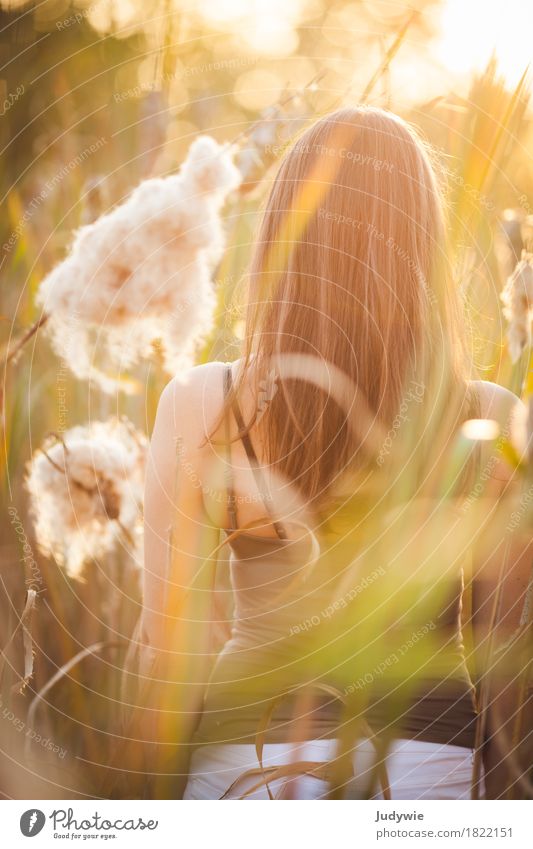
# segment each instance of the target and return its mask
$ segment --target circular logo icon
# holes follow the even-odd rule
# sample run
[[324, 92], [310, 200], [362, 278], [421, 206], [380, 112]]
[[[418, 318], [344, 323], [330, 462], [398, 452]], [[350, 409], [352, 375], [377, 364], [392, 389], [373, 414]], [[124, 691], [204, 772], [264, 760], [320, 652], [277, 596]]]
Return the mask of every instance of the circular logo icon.
[[35, 809], [29, 809], [23, 813], [20, 819], [20, 829], [23, 835], [28, 837], [32, 837], [38, 834], [44, 827], [46, 820], [45, 814], [41, 810]]

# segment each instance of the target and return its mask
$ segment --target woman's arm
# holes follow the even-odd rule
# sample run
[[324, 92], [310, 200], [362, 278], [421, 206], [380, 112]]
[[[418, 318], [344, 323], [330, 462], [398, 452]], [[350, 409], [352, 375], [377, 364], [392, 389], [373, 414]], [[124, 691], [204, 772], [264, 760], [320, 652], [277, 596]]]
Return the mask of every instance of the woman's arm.
[[[183, 781], [174, 783], [173, 795], [179, 795], [178, 785], [185, 783], [190, 737], [197, 722], [210, 665], [209, 644], [214, 558], [210, 557], [218, 542], [219, 530], [208, 521], [204, 508], [202, 492], [203, 458], [200, 446], [206, 425], [202, 403], [207, 366], [190, 370], [183, 381], [174, 380], [165, 388], [159, 403], [150, 448], [145, 487], [145, 553], [141, 625], [140, 688], [146, 694], [143, 703], [150, 711], [152, 731], [159, 753], [164, 748], [161, 744], [172, 744], [169, 753], [173, 762], [169, 771], [183, 774]], [[159, 789], [157, 797], [165, 796], [167, 791]], [[159, 757], [159, 767], [167, 759]]]
[[[517, 523], [511, 517], [519, 515], [523, 489], [522, 479], [494, 452], [481, 456], [481, 475], [485, 470], [485, 490], [478, 506], [478, 541], [475, 547], [474, 578], [472, 603], [474, 636], [476, 651], [476, 666], [484, 680], [485, 714], [486, 725], [483, 755], [487, 799], [503, 798], [516, 783], [518, 775], [526, 770], [518, 763], [513, 736], [520, 705], [520, 674], [523, 661], [514, 645], [507, 645], [518, 629], [531, 573], [532, 559], [531, 533], [525, 516]], [[512, 393], [493, 384], [483, 384], [482, 389], [482, 416], [499, 421], [502, 434], [508, 433], [511, 421], [520, 403]]]

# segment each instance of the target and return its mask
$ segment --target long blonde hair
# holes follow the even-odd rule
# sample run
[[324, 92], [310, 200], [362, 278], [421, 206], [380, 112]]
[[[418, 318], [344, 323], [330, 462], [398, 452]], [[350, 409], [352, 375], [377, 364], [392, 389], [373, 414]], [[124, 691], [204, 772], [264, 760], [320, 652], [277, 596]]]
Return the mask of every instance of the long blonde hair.
[[364, 438], [348, 427], [346, 410], [328, 393], [308, 379], [285, 377], [278, 364], [289, 355], [311, 355], [349, 378], [367, 411], [386, 429], [392, 425], [410, 379], [423, 388], [425, 406], [449, 434], [469, 413], [468, 370], [458, 294], [451, 278], [446, 240], [445, 202], [428, 149], [412, 127], [395, 115], [374, 107], [345, 108], [321, 118], [293, 142], [285, 154], [267, 200], [248, 276], [248, 299], [243, 364], [236, 392], [244, 381], [250, 381], [256, 398], [262, 397], [269, 374], [275, 378], [277, 389], [248, 424], [256, 426], [266, 461], [296, 486], [309, 504], [324, 501], [341, 472], [362, 460]]

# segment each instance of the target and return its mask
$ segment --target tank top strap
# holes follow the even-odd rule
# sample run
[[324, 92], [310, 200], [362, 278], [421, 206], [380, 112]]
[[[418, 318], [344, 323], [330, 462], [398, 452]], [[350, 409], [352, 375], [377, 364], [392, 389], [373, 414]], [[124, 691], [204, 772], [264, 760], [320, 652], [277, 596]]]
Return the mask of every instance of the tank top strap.
[[[235, 531], [238, 527], [237, 513], [231, 459], [231, 449], [229, 413], [229, 409], [226, 408], [224, 417], [225, 435], [226, 458], [225, 467], [225, 480], [227, 499], [227, 506], [230, 524], [230, 530]], [[231, 389], [231, 365], [227, 364], [224, 370], [224, 382], [223, 387], [224, 403], [225, 405]]]
[[[230, 399], [232, 411], [237, 425], [239, 436], [242, 442], [259, 490], [263, 503], [278, 537], [283, 540], [289, 538], [282, 523], [275, 518], [270, 505], [270, 498], [256, 453], [246, 428], [236, 395], [234, 394]], [[227, 364], [225, 371], [225, 401], [231, 395], [233, 384], [232, 377], [231, 364]], [[228, 415], [226, 418], [226, 440], [228, 447], [228, 457], [230, 454], [229, 427]], [[233, 482], [231, 491], [234, 499]], [[234, 502], [235, 520], [236, 522], [236, 511]], [[231, 465], [229, 469], [231, 474]]]

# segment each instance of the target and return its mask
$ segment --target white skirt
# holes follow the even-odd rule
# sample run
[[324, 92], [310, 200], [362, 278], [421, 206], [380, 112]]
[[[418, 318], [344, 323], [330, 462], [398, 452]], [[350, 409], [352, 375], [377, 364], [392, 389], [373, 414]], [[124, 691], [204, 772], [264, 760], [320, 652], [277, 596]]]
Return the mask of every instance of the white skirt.
[[[469, 799], [473, 764], [473, 750], [463, 747], [402, 739], [392, 743], [386, 758], [386, 767], [392, 800], [412, 800], [423, 799], [438, 800]], [[261, 775], [238, 780], [243, 773], [259, 767], [255, 747], [247, 744], [213, 744], [198, 748], [194, 753], [184, 799], [210, 800], [224, 798], [269, 799], [268, 792], [264, 786], [245, 796], [246, 792], [261, 780]], [[297, 743], [265, 744], [263, 752], [263, 767], [284, 766], [297, 760], [314, 761], [328, 761], [335, 757], [337, 741], [324, 739]], [[310, 775], [299, 775], [293, 778], [279, 778], [268, 783], [272, 796], [303, 800], [327, 798], [329, 787], [324, 779]], [[376, 759], [375, 747], [365, 738], [355, 748], [352, 759], [354, 776], [345, 792], [348, 798], [361, 798], [368, 784]], [[379, 786], [372, 799], [383, 799]], [[485, 788], [481, 785], [479, 797], [483, 798]], [[233, 784], [232, 792], [225, 795]]]

